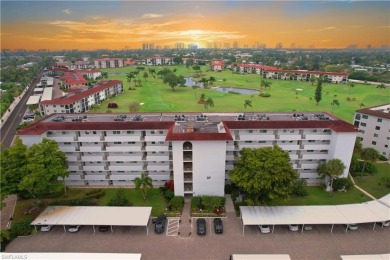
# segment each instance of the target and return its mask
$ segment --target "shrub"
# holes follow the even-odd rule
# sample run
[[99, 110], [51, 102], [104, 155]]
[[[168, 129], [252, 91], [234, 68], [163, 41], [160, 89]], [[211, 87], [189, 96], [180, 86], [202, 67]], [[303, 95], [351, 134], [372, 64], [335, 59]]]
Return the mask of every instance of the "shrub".
[[270, 97], [271, 95], [271, 94], [264, 92], [263, 92], [259, 94], [259, 96], [264, 97]]
[[114, 109], [118, 108], [118, 107], [117, 103], [109, 103], [107, 107], [107, 108]]
[[123, 189], [118, 189], [113, 198], [108, 202], [108, 206], [129, 206], [133, 205], [127, 199]]
[[[366, 172], [369, 174], [373, 174], [377, 173], [377, 169], [375, 164], [371, 162], [367, 162], [365, 167], [364, 170]], [[364, 162], [360, 162], [361, 164], [361, 170], [363, 167]]]
[[84, 199], [91, 199], [93, 198], [98, 199], [102, 198], [105, 194], [105, 191], [101, 189], [96, 189], [98, 190], [94, 191], [87, 192], [85, 196], [84, 195]]
[[212, 196], [202, 196], [201, 198], [201, 202], [202, 208], [203, 208], [207, 211], [213, 211], [218, 208], [222, 208], [223, 207], [225, 202], [225, 198], [224, 197]]
[[344, 178], [338, 178], [333, 181], [333, 191], [339, 191], [345, 189], [345, 190], [349, 190], [353, 185], [352, 181], [350, 179]]
[[302, 196], [300, 197], [306, 196], [308, 195], [307, 184], [306, 180], [302, 179], [298, 179], [293, 182], [293, 188], [292, 192], [297, 196]]
[[51, 204], [51, 205], [56, 206], [92, 206], [97, 205], [97, 201], [92, 199], [72, 199], [74, 200], [70, 200], [56, 201], [52, 203]]
[[175, 196], [173, 191], [172, 191], [168, 189], [164, 192], [164, 198], [168, 201], [169, 201]]
[[31, 234], [32, 230], [33, 230], [33, 226], [31, 225], [32, 219], [23, 219], [25, 220], [18, 221], [13, 223], [10, 232], [10, 239], [16, 238], [18, 236], [25, 236]]
[[360, 164], [358, 158], [354, 155], [352, 155], [350, 166], [350, 172], [352, 173], [361, 171], [360, 170]]
[[386, 161], [389, 160], [385, 157], [387, 156], [381, 155], [379, 157], [380, 162], [381, 161]]
[[233, 190], [231, 193], [232, 200], [235, 201], [236, 199], [239, 195], [239, 191], [237, 190]]
[[184, 197], [182, 196], [176, 196], [174, 197], [170, 200], [169, 205], [172, 211], [181, 211], [183, 210], [184, 202]]
[[201, 203], [201, 198], [200, 196], [196, 196], [192, 198], [191, 203], [191, 209], [194, 211], [198, 211], [201, 207], [202, 206]]
[[382, 177], [381, 181], [383, 185], [384, 184], [387, 188], [390, 188], [390, 177]]

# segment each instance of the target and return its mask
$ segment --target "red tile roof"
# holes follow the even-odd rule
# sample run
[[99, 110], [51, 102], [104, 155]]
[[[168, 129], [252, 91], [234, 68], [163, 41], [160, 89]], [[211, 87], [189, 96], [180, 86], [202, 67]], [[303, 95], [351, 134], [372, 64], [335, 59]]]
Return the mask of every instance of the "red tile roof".
[[295, 70], [283, 70], [275, 68], [274, 69], [270, 68], [271, 69], [265, 69], [267, 73], [268, 72], [274, 72], [289, 73], [306, 74], [326, 75], [344, 76], [348, 76], [350, 74], [346, 73], [329, 72], [317, 71], [313, 71]]
[[385, 112], [378, 110], [374, 110], [371, 108], [375, 108], [387, 105], [390, 105], [390, 104], [383, 104], [385, 105], [381, 105], [373, 107], [372, 107], [356, 110], [356, 113], [360, 113], [374, 116], [387, 119], [390, 119], [390, 111]]
[[224, 133], [202, 133], [196, 132], [178, 133], [174, 133], [171, 128], [166, 137], [166, 141], [226, 141], [233, 140], [231, 135], [230, 132]]
[[88, 82], [81, 73], [73, 71], [67, 71], [69, 72], [65, 72], [65, 75], [60, 77], [59, 79], [66, 82], [67, 83], [72, 85], [77, 84], [84, 84], [88, 83]]
[[265, 70], [276, 69], [277, 69], [276, 67], [263, 65], [259, 64], [235, 64], [235, 66], [242, 67], [251, 68], [256, 69], [256, 68]]
[[18, 135], [40, 135], [48, 131], [61, 131], [67, 130], [76, 131], [107, 130], [148, 130], [169, 129], [174, 126], [174, 122], [169, 122], [165, 121], [161, 122], [157, 121], [153, 122], [132, 122], [134, 121], [126, 122], [41, 122], [48, 117], [45, 118], [29, 126], [22, 129], [17, 132]]
[[122, 81], [118, 80], [112, 80], [100, 84], [100, 85], [94, 87], [82, 92], [76, 94], [71, 96], [59, 98], [60, 99], [46, 100], [39, 103], [41, 105], [66, 105], [71, 104], [81, 99], [89, 96], [93, 94], [101, 91], [107, 88], [113, 87], [114, 86], [120, 83], [122, 83]]
[[98, 73], [102, 71], [100, 70], [92, 70], [82, 69], [78, 69], [74, 71], [77, 72], [78, 72], [82, 74], [85, 73]]
[[212, 67], [214, 65], [219, 65], [223, 66], [224, 64], [224, 62], [222, 61], [213, 60], [211, 63]]
[[82, 61], [77, 61], [73, 64], [76, 65], [86, 65], [89, 63]]

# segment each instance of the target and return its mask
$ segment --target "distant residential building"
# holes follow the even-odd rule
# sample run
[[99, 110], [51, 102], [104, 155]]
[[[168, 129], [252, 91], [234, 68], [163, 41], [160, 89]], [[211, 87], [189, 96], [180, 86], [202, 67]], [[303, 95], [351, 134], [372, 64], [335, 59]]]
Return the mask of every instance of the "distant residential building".
[[105, 100], [111, 95], [115, 96], [123, 92], [123, 86], [122, 81], [116, 80], [111, 80], [109, 81], [101, 82], [97, 85], [92, 87], [86, 87], [76, 90], [70, 90], [67, 95], [57, 99], [47, 100], [39, 102], [40, 111], [41, 115], [49, 115], [53, 113], [80, 113], [88, 111], [92, 105], [99, 104]]
[[382, 155], [389, 159], [390, 159], [390, 104], [387, 104], [378, 106], [356, 110], [354, 118], [354, 125], [359, 128], [358, 136], [362, 143], [363, 147], [368, 147], [376, 149]]
[[70, 69], [88, 69], [89, 65], [89, 63], [84, 61], [76, 61], [76, 62], [72, 64]]
[[189, 44], [188, 47], [189, 50], [197, 50], [198, 48], [199, 47], [195, 44]]
[[211, 61], [211, 70], [216, 71], [223, 71], [224, 69], [224, 62], [220, 60], [215, 60]]
[[124, 65], [124, 59], [122, 58], [103, 58], [101, 59], [95, 59], [94, 61], [94, 65], [97, 69], [110, 68], [114, 68], [123, 67]]
[[66, 89], [76, 89], [81, 88], [87, 85], [88, 82], [81, 73], [73, 71], [66, 71], [63, 76], [59, 77], [59, 79], [61, 82], [62, 87], [63, 87]]
[[52, 68], [54, 69], [59, 68], [66, 68], [70, 69], [70, 68], [72, 64], [71, 62], [67, 62], [63, 61], [64, 62], [56, 62], [52, 64]]
[[102, 75], [101, 71], [99, 70], [91, 70], [83, 69], [79, 69], [74, 71], [81, 74], [84, 76], [84, 75], [88, 77], [89, 79], [93, 79], [94, 80]]
[[[259, 64], [234, 64], [233, 69], [238, 72], [243, 73], [250, 73], [263, 74], [264, 71], [268, 69], [276, 69], [278, 68]], [[246, 56], [241, 56], [244, 57]]]
[[144, 59], [143, 59], [142, 63], [143, 65], [152, 66], [157, 66], [172, 65], [173, 63], [173, 57], [165, 57], [158, 56], [154, 57], [148, 57]]
[[132, 59], [126, 59], [124, 62], [124, 66], [133, 66], [137, 64], [137, 61]]

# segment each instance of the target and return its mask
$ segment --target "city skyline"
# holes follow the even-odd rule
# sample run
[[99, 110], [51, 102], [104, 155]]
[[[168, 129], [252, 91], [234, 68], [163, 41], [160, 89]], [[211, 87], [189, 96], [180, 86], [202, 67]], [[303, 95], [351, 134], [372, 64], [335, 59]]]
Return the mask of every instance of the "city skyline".
[[178, 42], [187, 45], [194, 44], [201, 48], [220, 46], [224, 48], [236, 46], [252, 48], [256, 46], [274, 48], [279, 45], [285, 48], [343, 48], [349, 46], [377, 48], [390, 45], [390, 26], [389, 19], [390, 3], [383, 1], [320, 1], [316, 2], [284, 1], [204, 1], [197, 2], [188, 1], [104, 1], [1, 1], [1, 49], [25, 49], [29, 50], [44, 49], [54, 50], [71, 49], [140, 49], [144, 43], [152, 43], [162, 49], [169, 47], [174, 49]]

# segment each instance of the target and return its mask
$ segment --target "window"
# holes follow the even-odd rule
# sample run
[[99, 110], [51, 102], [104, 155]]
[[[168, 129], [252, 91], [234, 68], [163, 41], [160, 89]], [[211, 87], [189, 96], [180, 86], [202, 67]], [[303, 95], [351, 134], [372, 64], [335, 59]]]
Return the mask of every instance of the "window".
[[259, 130], [259, 133], [267, 133], [267, 130]]
[[127, 134], [134, 134], [134, 131], [127, 131]]
[[355, 117], [356, 120], [360, 120], [361, 119], [361, 115], [360, 114], [356, 114]]
[[365, 134], [365, 131], [363, 130], [359, 130], [360, 133]]
[[388, 145], [383, 146], [386, 148], [388, 148]]
[[155, 131], [151, 131], [151, 134], [155, 134]]
[[315, 140], [308, 140], [309, 143], [311, 143], [315, 142]]
[[122, 142], [114, 142], [114, 144], [122, 144]]
[[88, 135], [89, 135], [89, 131], [85, 131], [85, 134]]
[[159, 131], [159, 134], [164, 134], [164, 132], [163, 131]]
[[376, 126], [375, 129], [376, 130], [380, 130], [380, 126]]
[[376, 145], [376, 141], [372, 141], [372, 144], [375, 145]]
[[253, 130], [248, 130], [248, 133], [253, 133]]
[[378, 117], [377, 122], [382, 122], [382, 120], [383, 119], [379, 118]]
[[364, 119], [368, 119], [368, 116], [367, 115], [363, 115], [362, 118]]
[[252, 141], [245, 141], [245, 143], [252, 143]]
[[120, 131], [113, 131], [113, 134], [120, 134]]
[[360, 126], [365, 127], [366, 125], [366, 123], [361, 123]]
[[71, 143], [69, 142], [64, 142], [64, 145], [71, 145]]
[[374, 137], [378, 137], [378, 134], [374, 134]]
[[93, 134], [96, 135], [98, 133], [95, 131], [93, 131]]

